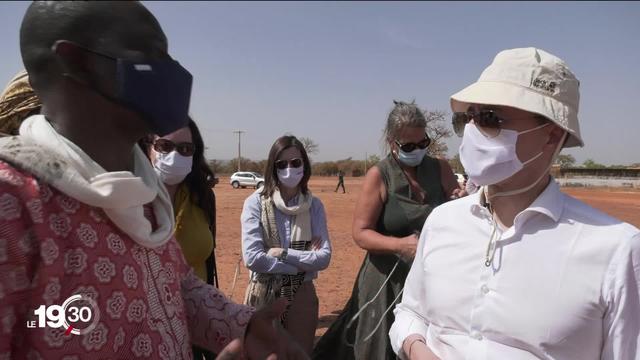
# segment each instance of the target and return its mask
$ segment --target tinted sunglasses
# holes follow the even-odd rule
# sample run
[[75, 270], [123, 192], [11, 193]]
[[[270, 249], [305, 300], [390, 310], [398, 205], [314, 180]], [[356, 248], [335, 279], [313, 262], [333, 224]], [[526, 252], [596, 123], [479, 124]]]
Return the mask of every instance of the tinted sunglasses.
[[503, 121], [505, 120], [500, 117], [492, 110], [482, 110], [478, 112], [466, 111], [468, 112], [454, 112], [452, 119], [452, 123], [454, 131], [459, 137], [463, 137], [465, 126], [472, 120], [479, 130], [489, 137], [494, 137], [499, 135]]
[[153, 142], [153, 149], [157, 152], [165, 154], [169, 153], [175, 150], [182, 156], [193, 156], [195, 152], [195, 144], [189, 142], [175, 143], [169, 140], [160, 138]]
[[279, 160], [275, 161], [275, 166], [278, 170], [282, 170], [287, 168], [288, 167], [293, 168], [297, 168], [303, 165], [303, 160], [300, 158], [293, 158], [295, 159], [285, 160]]
[[411, 152], [415, 150], [416, 148], [421, 149], [425, 149], [430, 145], [431, 141], [431, 140], [427, 134], [425, 132], [425, 139], [417, 143], [408, 143], [402, 144], [397, 140], [395, 140], [396, 145], [404, 152]]

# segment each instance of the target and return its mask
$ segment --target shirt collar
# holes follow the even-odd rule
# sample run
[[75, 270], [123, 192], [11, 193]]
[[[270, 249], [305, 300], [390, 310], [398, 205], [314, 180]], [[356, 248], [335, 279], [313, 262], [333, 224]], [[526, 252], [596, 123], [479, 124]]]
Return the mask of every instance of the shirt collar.
[[[560, 190], [558, 185], [554, 178], [551, 178], [546, 188], [533, 202], [530, 206], [522, 211], [516, 216], [516, 220], [526, 213], [535, 212], [543, 214], [550, 218], [555, 222], [558, 222], [562, 214], [564, 203], [564, 197]], [[482, 212], [482, 208], [487, 208], [483, 188], [480, 188], [475, 194], [469, 195], [475, 197], [471, 204], [470, 209], [473, 215], [479, 216]], [[528, 218], [529, 216], [524, 217]]]
[[546, 188], [530, 206], [520, 213], [532, 211], [543, 214], [554, 220], [554, 222], [558, 222], [562, 214], [564, 203], [564, 197], [560, 190], [558, 185], [554, 178], [551, 178]]

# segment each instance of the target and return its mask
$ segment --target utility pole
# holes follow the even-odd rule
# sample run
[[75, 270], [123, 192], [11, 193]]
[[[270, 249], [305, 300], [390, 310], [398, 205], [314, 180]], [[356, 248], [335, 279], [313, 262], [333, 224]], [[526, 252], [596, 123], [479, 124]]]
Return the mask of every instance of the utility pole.
[[237, 130], [238, 131], [233, 131], [233, 132], [238, 134], [238, 156], [237, 171], [241, 171], [241, 134], [245, 133], [245, 131]]
[[368, 167], [367, 168], [368, 163], [367, 165], [368, 157], [368, 155], [365, 151], [365, 159], [364, 163], [365, 165], [364, 170], [364, 174], [366, 175]]

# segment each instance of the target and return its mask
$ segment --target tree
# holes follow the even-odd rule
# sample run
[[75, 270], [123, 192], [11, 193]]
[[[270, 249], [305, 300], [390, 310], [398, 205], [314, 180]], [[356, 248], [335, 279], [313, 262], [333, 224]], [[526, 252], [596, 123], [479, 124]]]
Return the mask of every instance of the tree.
[[597, 163], [592, 159], [588, 159], [583, 163], [583, 167], [590, 169], [597, 169], [606, 168], [606, 166], [602, 164]]
[[445, 119], [447, 118], [447, 113], [439, 110], [431, 111], [423, 110], [427, 125], [427, 132], [431, 139], [431, 144], [429, 148], [429, 153], [431, 156], [438, 157], [445, 156], [448, 150], [448, 147], [444, 141], [447, 138], [451, 137], [452, 133]]
[[311, 138], [306, 137], [303, 137], [299, 138], [300, 143], [301, 142], [309, 157], [313, 154], [317, 153], [319, 150], [319, 145], [312, 140]]
[[556, 158], [555, 164], [560, 166], [560, 168], [569, 168], [575, 166], [576, 161], [574, 157], [572, 155], [566, 154], [560, 154], [562, 155], [558, 155], [557, 160]]
[[215, 160], [212, 160], [208, 161], [208, 165], [212, 172], [216, 175], [220, 173], [224, 165], [221, 161], [213, 159]]
[[370, 155], [369, 155], [366, 161], [366, 166], [365, 173], [372, 167], [374, 166], [381, 160], [379, 156], [374, 154]]

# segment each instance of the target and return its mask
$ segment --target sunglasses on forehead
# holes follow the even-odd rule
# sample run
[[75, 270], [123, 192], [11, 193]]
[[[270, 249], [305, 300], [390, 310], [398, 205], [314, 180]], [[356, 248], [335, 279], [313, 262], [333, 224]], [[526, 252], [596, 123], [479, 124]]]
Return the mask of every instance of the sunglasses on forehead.
[[416, 148], [421, 149], [425, 149], [430, 145], [431, 141], [431, 140], [427, 134], [425, 132], [425, 139], [417, 143], [406, 143], [402, 144], [397, 140], [395, 140], [396, 145], [404, 152], [411, 152], [415, 150]]
[[189, 142], [175, 143], [169, 140], [160, 138], [160, 139], [155, 140], [152, 144], [155, 151], [160, 153], [167, 154], [175, 150], [182, 156], [193, 156], [195, 152], [195, 144]]
[[464, 129], [466, 125], [473, 120], [474, 124], [477, 125], [479, 130], [489, 137], [496, 137], [500, 132], [504, 119], [500, 117], [492, 110], [482, 110], [477, 112], [470, 111], [464, 112], [455, 112], [452, 117], [452, 123], [454, 131], [459, 137], [462, 137], [464, 133]]
[[293, 168], [297, 168], [303, 165], [303, 160], [300, 158], [293, 158], [295, 159], [285, 160], [278, 160], [275, 162], [275, 166], [278, 170], [282, 170], [287, 168], [288, 167]]

